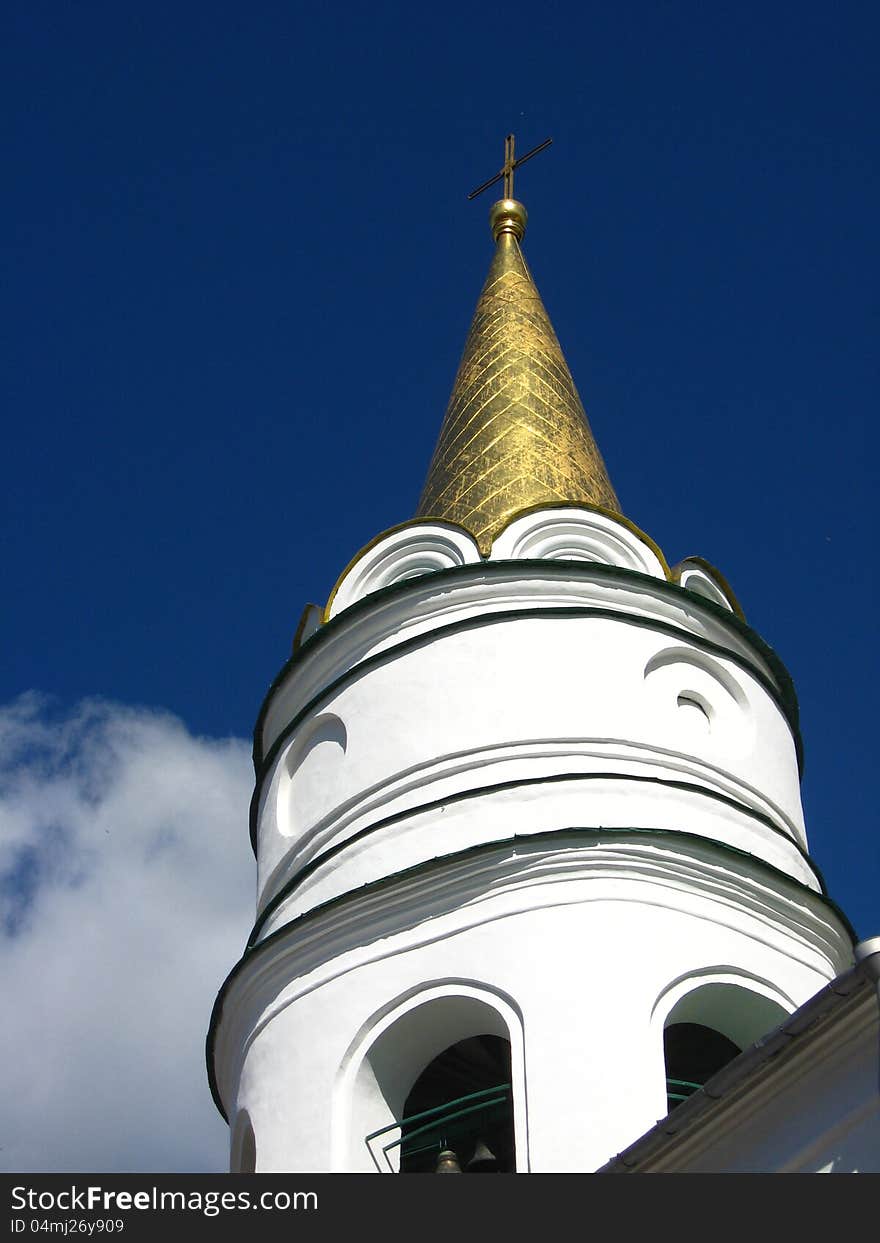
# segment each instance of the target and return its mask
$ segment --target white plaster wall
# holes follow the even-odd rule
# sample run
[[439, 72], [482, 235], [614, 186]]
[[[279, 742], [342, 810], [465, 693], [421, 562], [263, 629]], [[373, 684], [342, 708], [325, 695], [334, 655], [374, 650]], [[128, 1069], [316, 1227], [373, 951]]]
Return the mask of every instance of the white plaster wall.
[[[670, 828], [720, 838], [814, 884], [796, 847], [806, 845], [792, 732], [776, 701], [754, 674], [730, 658], [705, 651], [682, 637], [612, 617], [507, 617], [438, 635], [410, 650], [385, 652], [302, 716], [263, 775], [258, 820], [259, 893], [261, 906], [304, 865], [386, 818], [447, 800], [444, 823], [453, 823], [457, 850], [505, 829], [498, 816], [522, 823], [522, 813], [545, 828], [608, 824]], [[353, 887], [375, 877], [385, 860], [368, 856], [384, 839], [381, 834], [332, 866], [340, 885]], [[438, 819], [433, 838], [415, 841], [425, 823], [416, 815], [411, 828], [398, 824], [395, 835], [413, 837], [396, 856], [409, 864], [433, 855], [448, 838]], [[494, 797], [493, 811], [455, 800], [466, 792], [504, 783], [522, 785], [505, 800]], [[606, 774], [607, 778], [536, 789], [527, 783], [572, 774]], [[682, 784], [719, 797], [702, 797]]]
[[265, 756], [292, 719], [317, 695], [362, 662], [409, 641], [447, 627], [514, 610], [537, 610], [564, 607], [600, 608], [630, 614], [668, 626], [725, 648], [772, 679], [772, 671], [760, 652], [726, 615], [694, 594], [647, 575], [616, 575], [614, 568], [583, 562], [549, 560], [467, 565], [450, 577], [429, 573], [404, 581], [390, 594], [368, 597], [355, 608], [344, 610], [322, 633], [320, 638], [286, 667], [273, 687], [260, 722], [257, 739], [259, 753]]
[[454, 875], [440, 872], [375, 896], [348, 900], [326, 917], [275, 939], [227, 996], [217, 1044], [218, 1078], [230, 1112], [245, 1107], [255, 1129], [258, 1171], [315, 1171], [372, 1167], [366, 1148], [357, 1165], [358, 1138], [346, 1131], [353, 1107], [344, 1086], [352, 1081], [351, 1051], [369, 1046], [368, 1033], [396, 1000], [439, 984], [491, 990], [507, 998], [520, 1016], [523, 1066], [517, 1107], [528, 1131], [521, 1138], [522, 1167], [537, 1171], [594, 1170], [652, 1126], [666, 1112], [662, 1038], [663, 1000], [687, 985], [734, 978], [792, 1011], [847, 965], [848, 940], [832, 918], [802, 892], [781, 893], [750, 877], [747, 863], [725, 868], [705, 852], [652, 851], [637, 845], [628, 852], [610, 848], [599, 875], [574, 853], [568, 860], [552, 848], [523, 860], [515, 851], [505, 857], [521, 866], [516, 878], [503, 885], [502, 855]]
[[763, 826], [702, 795], [653, 785], [601, 780], [582, 783], [576, 781], [528, 786], [515, 785], [487, 796], [442, 804], [421, 815], [412, 814], [345, 845], [339, 853], [315, 858], [309, 873], [295, 876], [266, 911], [258, 935], [262, 939], [292, 919], [341, 894], [444, 855], [458, 856], [472, 848], [515, 838], [520, 849], [540, 835], [557, 834], [560, 851], [571, 828], [599, 826], [625, 834], [627, 830], [653, 825], [665, 835], [656, 841], [668, 842], [670, 833], [680, 833], [682, 824], [695, 824], [700, 835], [769, 862], [816, 892], [819, 887], [806, 861], [779, 835], [769, 834]]
[[[665, 1114], [662, 1026], [665, 1002], [698, 982], [739, 980], [792, 1011], [849, 963], [849, 938], [822, 899], [807, 860], [794, 737], [772, 692], [774, 665], [730, 616], [665, 582], [662, 565], [636, 536], [592, 522], [586, 535], [559, 516], [525, 520], [497, 547], [507, 557], [538, 551], [550, 558], [481, 565], [466, 541], [412, 531], [377, 544], [336, 596], [353, 601], [278, 679], [260, 721], [257, 829], [260, 908], [266, 913], [257, 950], [225, 991], [215, 1036], [215, 1077], [230, 1118], [245, 1109], [254, 1129], [258, 1172], [376, 1168], [361, 1141], [367, 1124], [383, 1125], [393, 1105], [362, 1070], [373, 1033], [393, 1010], [430, 988], [492, 997], [511, 1037], [519, 1169], [594, 1170]], [[440, 553], [466, 562], [452, 576], [416, 572], [418, 559]], [[628, 573], [554, 557], [597, 556], [628, 558]], [[382, 585], [412, 573], [398, 590], [375, 595]], [[632, 573], [634, 556], [649, 569]]]

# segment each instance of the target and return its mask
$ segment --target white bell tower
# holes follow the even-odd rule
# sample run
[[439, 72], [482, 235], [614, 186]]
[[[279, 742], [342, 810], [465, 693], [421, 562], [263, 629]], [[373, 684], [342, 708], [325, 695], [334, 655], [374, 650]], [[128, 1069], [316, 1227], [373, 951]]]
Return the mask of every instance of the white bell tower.
[[207, 1042], [214, 1098], [232, 1126], [232, 1170], [406, 1172], [592, 1171], [632, 1142], [745, 1046], [770, 1030], [852, 962], [852, 936], [809, 858], [799, 794], [800, 740], [794, 687], [780, 660], [748, 626], [727, 583], [707, 562], [691, 557], [670, 569], [656, 544], [622, 515], [562, 353], [520, 249], [526, 209], [507, 197], [490, 214], [496, 244], [416, 518], [374, 539], [345, 569], [325, 609], [307, 608], [291, 656], [268, 691], [255, 731], [256, 784], [251, 820], [259, 874], [257, 921], [245, 952], [220, 991]]

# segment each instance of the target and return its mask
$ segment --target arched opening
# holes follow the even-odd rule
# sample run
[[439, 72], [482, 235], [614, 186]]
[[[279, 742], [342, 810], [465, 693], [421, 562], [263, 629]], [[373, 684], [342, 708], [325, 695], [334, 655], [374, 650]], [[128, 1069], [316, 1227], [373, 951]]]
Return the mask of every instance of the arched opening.
[[787, 1011], [778, 1003], [765, 995], [735, 984], [715, 982], [702, 985], [685, 994], [673, 1007], [666, 1018], [663, 1035], [668, 1110], [673, 1109], [702, 1087], [720, 1070], [748, 1046], [778, 1025], [787, 1017]]
[[415, 1081], [405, 1101], [401, 1132], [400, 1173], [503, 1173], [515, 1170], [514, 1134], [511, 1089], [511, 1061], [509, 1040], [485, 1033], [454, 1043], [432, 1060]]
[[667, 1081], [667, 1104], [670, 1111], [705, 1084], [711, 1076], [743, 1051], [729, 1038], [709, 1027], [696, 1023], [674, 1023], [664, 1028], [664, 1051]]
[[[446, 981], [426, 986], [404, 998], [362, 1031], [343, 1070], [334, 1104], [334, 1169], [352, 1172], [457, 1172], [453, 1165], [469, 1172], [528, 1171], [528, 1133], [524, 1070], [524, 1047], [521, 1017], [510, 999], [469, 982]], [[455, 1153], [455, 1162], [436, 1169], [444, 1144]], [[476, 1152], [481, 1140], [492, 1156]]]

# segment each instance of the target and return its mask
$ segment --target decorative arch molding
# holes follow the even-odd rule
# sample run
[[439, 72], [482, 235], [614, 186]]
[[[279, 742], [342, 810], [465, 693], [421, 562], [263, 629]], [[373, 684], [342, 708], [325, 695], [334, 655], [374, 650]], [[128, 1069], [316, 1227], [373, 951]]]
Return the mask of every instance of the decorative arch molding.
[[[752, 1043], [780, 1023], [797, 1008], [796, 1001], [774, 983], [760, 976], [727, 965], [702, 969], [679, 977], [666, 986], [654, 1003], [651, 1014], [651, 1024], [661, 1048], [663, 1031], [670, 1022], [699, 1022], [712, 1026], [743, 1048]], [[750, 1002], [746, 1007], [736, 1005], [744, 1001]]]
[[664, 1079], [669, 1110], [706, 1083], [741, 1052], [784, 1022], [797, 1006], [792, 998], [767, 979], [729, 966], [703, 969], [680, 977], [665, 988], [654, 1004], [650, 1026], [651, 1058], [657, 1068], [657, 1091]]
[[644, 680], [659, 720], [667, 724], [672, 738], [680, 738], [685, 748], [695, 736], [712, 735], [714, 744], [726, 756], [740, 755], [753, 745], [755, 729], [754, 711], [742, 679], [737, 678], [723, 659], [693, 647], [674, 644], [651, 656], [644, 669]]
[[395, 1158], [383, 1162], [381, 1145], [368, 1147], [366, 1139], [371, 1133], [400, 1121], [407, 1096], [422, 1070], [440, 1053], [457, 1042], [482, 1033], [502, 1037], [510, 1042], [512, 1092], [517, 1172], [529, 1170], [523, 1022], [520, 1009], [510, 996], [483, 983], [467, 979], [450, 979], [423, 984], [406, 991], [379, 1009], [362, 1025], [341, 1062], [334, 1087], [332, 1109], [332, 1169], [337, 1172], [395, 1172]]
[[344, 758], [348, 744], [346, 725], [338, 715], [328, 712], [318, 713], [292, 740], [276, 769], [277, 788], [275, 798], [277, 827], [283, 838], [298, 837], [332, 808], [333, 775]]
[[748, 697], [741, 684], [725, 666], [720, 659], [698, 649], [681, 645], [666, 647], [651, 657], [645, 668], [645, 677], [662, 668], [673, 665], [690, 666], [701, 671], [716, 682], [735, 702], [740, 708], [748, 707]]
[[478, 563], [482, 560], [476, 541], [464, 529], [445, 523], [414, 523], [404, 525], [384, 534], [360, 552], [343, 572], [332, 592], [325, 611], [325, 619], [329, 620], [369, 594], [421, 575]]
[[646, 574], [666, 581], [667, 571], [658, 549], [641, 532], [603, 512], [580, 507], [557, 507], [533, 511], [514, 519], [493, 542], [490, 559], [494, 561], [510, 559], [574, 560], [600, 563]]
[[507, 561], [464, 565], [407, 580], [360, 599], [320, 627], [284, 665], [271, 684], [260, 709], [254, 731], [253, 763], [260, 773], [300, 720], [354, 677], [363, 675], [380, 662], [465, 630], [527, 617], [609, 617], [667, 634], [673, 639], [717, 653], [755, 676], [778, 703], [790, 726], [800, 767], [802, 760], [796, 696], [789, 673], [771, 648], [736, 615], [660, 579], [613, 566], [552, 560], [523, 562]]
[[684, 559], [676, 564], [671, 571], [671, 579], [680, 586], [728, 610], [744, 621], [744, 614], [735, 594], [727, 581], [717, 568], [703, 558], [694, 556]]

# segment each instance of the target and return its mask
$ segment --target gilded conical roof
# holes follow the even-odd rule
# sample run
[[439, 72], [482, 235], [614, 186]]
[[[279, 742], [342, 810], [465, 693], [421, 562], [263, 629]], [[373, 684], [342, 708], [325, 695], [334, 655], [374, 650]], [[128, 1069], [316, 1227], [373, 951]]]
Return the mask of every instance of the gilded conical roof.
[[496, 536], [519, 512], [542, 505], [585, 503], [617, 512], [619, 505], [560, 346], [520, 247], [526, 214], [521, 204], [506, 199], [491, 209], [497, 248], [478, 302], [416, 515], [440, 518], [460, 524], [474, 535], [485, 554]]

